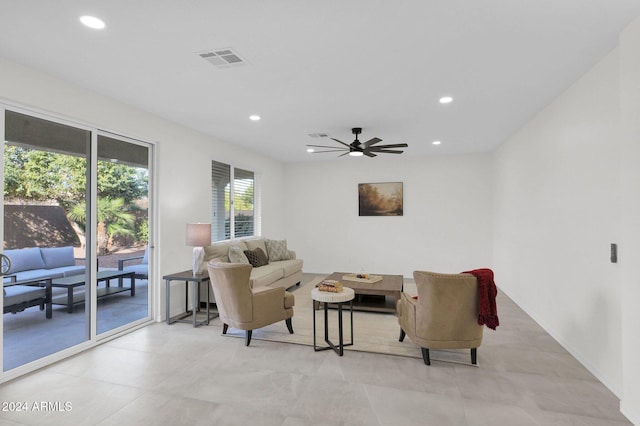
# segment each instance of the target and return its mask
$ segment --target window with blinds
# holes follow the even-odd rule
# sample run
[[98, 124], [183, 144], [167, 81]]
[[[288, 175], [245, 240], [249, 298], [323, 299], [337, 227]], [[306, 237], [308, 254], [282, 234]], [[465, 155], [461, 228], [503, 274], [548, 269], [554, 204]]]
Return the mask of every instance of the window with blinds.
[[254, 172], [233, 167], [227, 164], [212, 161], [212, 240], [217, 241], [255, 235], [255, 200], [254, 195], [255, 179]]

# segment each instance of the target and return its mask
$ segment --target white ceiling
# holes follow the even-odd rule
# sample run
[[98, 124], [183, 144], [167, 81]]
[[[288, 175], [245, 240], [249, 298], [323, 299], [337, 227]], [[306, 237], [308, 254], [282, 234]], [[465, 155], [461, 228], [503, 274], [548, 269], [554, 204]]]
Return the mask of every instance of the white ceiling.
[[[348, 143], [352, 141], [351, 127], [363, 127], [362, 141], [378, 136], [386, 143], [409, 143], [403, 156], [416, 156], [491, 151], [531, 118], [616, 46], [619, 32], [640, 13], [640, 0], [248, 0], [240, 1], [204, 0], [177, 1], [173, 0], [0, 0], [0, 56], [67, 80], [226, 141], [243, 146], [284, 162], [334, 159], [337, 154], [306, 154], [306, 144], [332, 144], [331, 139], [313, 139], [308, 134], [323, 132]], [[241, 67], [218, 69], [200, 57], [196, 52], [231, 47], [248, 62]], [[91, 30], [79, 24], [79, 15], [94, 15], [107, 22], [104, 31]], [[337, 161], [385, 161], [382, 154], [375, 159], [342, 157]], [[445, 93], [454, 97], [452, 104], [440, 105], [438, 99]], [[254, 123], [247, 118], [258, 113], [263, 119]], [[443, 144], [436, 147], [430, 143], [437, 139]]]

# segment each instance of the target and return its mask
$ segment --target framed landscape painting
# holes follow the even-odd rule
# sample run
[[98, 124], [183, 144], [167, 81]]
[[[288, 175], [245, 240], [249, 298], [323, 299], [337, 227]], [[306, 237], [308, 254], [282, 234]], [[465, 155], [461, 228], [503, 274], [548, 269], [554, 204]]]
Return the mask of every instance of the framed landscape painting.
[[358, 183], [359, 216], [403, 216], [403, 182], [386, 182], [384, 183]]

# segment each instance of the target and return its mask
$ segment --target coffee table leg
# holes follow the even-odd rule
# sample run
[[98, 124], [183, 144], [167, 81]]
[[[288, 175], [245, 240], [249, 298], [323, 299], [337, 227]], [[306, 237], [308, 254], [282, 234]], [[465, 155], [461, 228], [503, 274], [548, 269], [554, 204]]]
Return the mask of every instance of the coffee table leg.
[[132, 275], [131, 278], [131, 297], [134, 297], [135, 295], [135, 275]]
[[316, 348], [316, 302], [312, 300], [313, 306], [312, 312], [313, 316], [313, 341], [314, 351], [318, 350]]
[[339, 356], [343, 356], [344, 341], [343, 340], [343, 329], [342, 308], [342, 303], [338, 303], [338, 312], [339, 334]]

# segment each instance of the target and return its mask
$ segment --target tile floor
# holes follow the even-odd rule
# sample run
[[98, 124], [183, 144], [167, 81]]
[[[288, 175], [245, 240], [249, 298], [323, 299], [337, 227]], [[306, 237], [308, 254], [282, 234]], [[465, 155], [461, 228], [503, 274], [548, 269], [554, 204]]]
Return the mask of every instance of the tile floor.
[[429, 368], [414, 358], [349, 351], [343, 358], [330, 351], [314, 353], [309, 346], [254, 340], [247, 349], [243, 340], [220, 336], [218, 327], [193, 328], [187, 324], [155, 324], [0, 386], [0, 401], [18, 403], [27, 410], [0, 410], [0, 425], [94, 425], [311, 425], [617, 425], [630, 424], [619, 412], [619, 400], [503, 294], [498, 301], [501, 325], [496, 332], [485, 332], [485, 343], [478, 351], [479, 367], [434, 361]]

